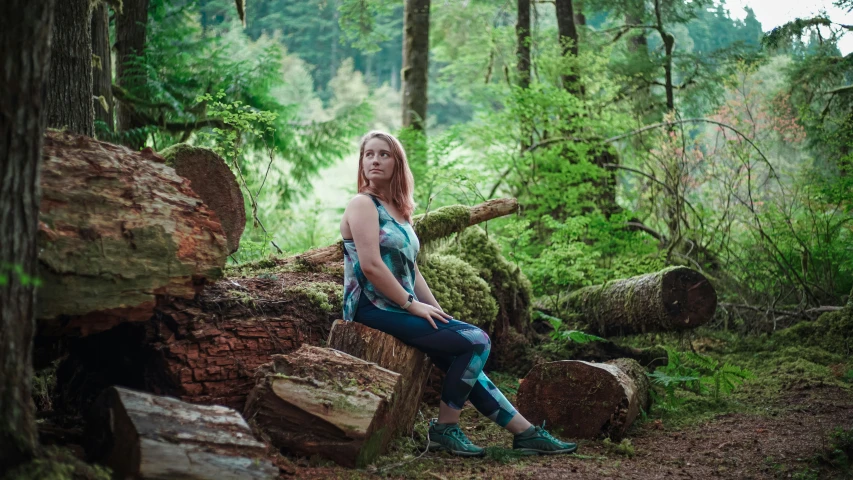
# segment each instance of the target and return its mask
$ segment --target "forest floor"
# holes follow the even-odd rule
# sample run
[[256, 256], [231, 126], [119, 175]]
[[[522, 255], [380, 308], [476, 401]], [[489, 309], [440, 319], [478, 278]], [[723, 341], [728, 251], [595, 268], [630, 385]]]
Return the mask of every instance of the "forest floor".
[[[487, 448], [487, 456], [481, 459], [460, 459], [441, 452], [420, 455], [424, 448], [425, 419], [436, 415], [436, 409], [425, 406], [412, 439], [400, 439], [390, 453], [366, 469], [358, 470], [336, 467], [317, 459], [293, 459], [284, 478], [348, 479], [395, 478], [451, 479], [484, 478], [589, 479], [612, 478], [638, 479], [689, 478], [768, 479], [784, 478], [805, 479], [853, 478], [853, 363], [848, 356], [798, 344], [763, 340], [746, 341], [713, 334], [707, 338], [693, 338], [692, 347], [716, 358], [748, 368], [756, 375], [732, 394], [717, 400], [688, 393], [679, 394], [679, 407], [653, 407], [648, 416], [637, 421], [621, 445], [604, 440], [580, 440], [577, 454], [566, 456], [517, 456], [511, 449], [511, 436], [469, 407], [464, 410], [461, 424], [473, 442]], [[519, 381], [494, 372], [492, 377], [512, 401]]]

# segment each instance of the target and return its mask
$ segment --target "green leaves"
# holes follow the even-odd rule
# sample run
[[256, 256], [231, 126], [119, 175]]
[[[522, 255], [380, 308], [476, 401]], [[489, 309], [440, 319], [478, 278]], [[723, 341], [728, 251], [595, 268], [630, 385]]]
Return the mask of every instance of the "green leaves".
[[37, 277], [25, 273], [22, 266], [17, 264], [4, 264], [0, 266], [0, 286], [5, 286], [15, 279], [23, 286], [28, 287], [41, 287], [42, 281]]
[[675, 394], [677, 389], [686, 390], [698, 395], [704, 395], [711, 394], [714, 400], [719, 400], [721, 396], [730, 394], [745, 381], [754, 377], [753, 372], [728, 363], [721, 364], [718, 360], [692, 352], [680, 352], [667, 347], [668, 362], [666, 366], [657, 368], [653, 373], [647, 374], [653, 385], [657, 385], [663, 388], [662, 394], [655, 393], [658, 401], [668, 408], [676, 408], [684, 401]]
[[572, 342], [580, 344], [584, 344], [596, 341], [606, 341], [604, 338], [577, 330], [563, 330], [563, 320], [559, 318], [549, 315], [537, 310], [533, 313], [538, 317], [547, 320], [553, 328], [551, 335], [552, 340], [566, 342]]

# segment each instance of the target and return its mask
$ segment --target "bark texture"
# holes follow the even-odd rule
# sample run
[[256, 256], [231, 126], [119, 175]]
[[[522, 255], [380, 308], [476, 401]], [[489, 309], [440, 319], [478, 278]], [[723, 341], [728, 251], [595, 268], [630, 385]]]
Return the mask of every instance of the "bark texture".
[[403, 55], [402, 76], [402, 105], [403, 127], [409, 127], [422, 132], [426, 130], [427, 106], [428, 64], [429, 52], [430, 0], [406, 0], [404, 10]]
[[147, 320], [152, 314], [157, 298], [165, 296], [191, 298], [209, 281], [220, 277], [228, 254], [226, 240], [217, 217], [191, 189], [188, 182], [163, 163], [164, 159], [150, 151], [136, 153], [122, 147], [67, 133], [50, 132], [45, 138], [43, 171], [41, 180], [42, 204], [39, 220], [39, 274], [44, 283], [39, 295], [38, 316], [46, 333], [71, 333], [86, 335], [108, 329], [121, 322]]
[[530, 58], [531, 45], [530, 0], [517, 0], [517, 21], [516, 25], [517, 47], [517, 69], [519, 80], [518, 80], [520, 88], [528, 88], [530, 83], [531, 57]]
[[606, 364], [569, 360], [546, 363], [535, 366], [524, 378], [519, 388], [517, 398], [517, 408], [531, 423], [536, 424], [546, 421], [552, 428], [560, 430], [563, 436], [571, 438], [590, 438], [609, 437], [615, 441], [621, 440], [641, 410], [649, 408], [649, 384], [643, 368], [633, 360], [622, 359]]
[[393, 437], [393, 406], [400, 394], [400, 375], [371, 363], [332, 349], [308, 346], [304, 346], [292, 354], [274, 356], [272, 362], [258, 369], [256, 385], [248, 398], [244, 415], [259, 434], [277, 448], [304, 455], [320, 455], [345, 466], [363, 467], [384, 452]]
[[56, 10], [52, 33], [50, 67], [47, 95], [47, 126], [85, 135], [90, 137], [94, 136], [94, 121], [92, 67], [91, 12], [91, 0], [63, 0], [56, 3]]
[[[124, 2], [122, 12], [116, 15], [116, 83], [122, 90], [138, 95], [138, 90], [145, 85], [145, 73], [138, 67], [139, 57], [143, 55], [146, 42], [146, 29], [147, 25], [149, 0], [133, 0]], [[144, 144], [145, 138], [135, 134], [127, 133], [143, 125], [134, 115], [134, 106], [126, 102], [118, 104], [117, 112], [118, 131], [127, 134], [122, 136], [123, 142], [126, 146], [134, 150], [139, 150]]]
[[91, 439], [87, 449], [90, 458], [111, 468], [115, 478], [224, 480], [253, 479], [276, 479], [279, 471], [266, 458], [266, 446], [255, 439], [248, 425], [238, 412], [222, 406], [202, 406], [113, 386], [99, 398], [89, 423], [87, 438]]
[[112, 90], [112, 63], [111, 48], [109, 36], [109, 7], [104, 3], [100, 3], [92, 10], [91, 23], [92, 55], [93, 53], [92, 86], [94, 101], [94, 119], [104, 123], [108, 132], [114, 132], [114, 121], [113, 116], [114, 112]]
[[4, 472], [33, 456], [37, 438], [31, 391], [33, 338], [35, 327], [35, 285], [20, 274], [36, 278], [39, 199], [39, 169], [46, 118], [43, 101], [50, 61], [50, 38], [54, 6], [54, 1], [4, 0], [0, 5], [0, 134], [0, 280], [0, 380], [0, 459], [0, 471]]
[[610, 282], [603, 285], [582, 288], [570, 294], [565, 309], [578, 315], [581, 323], [585, 324], [585, 331], [601, 336], [620, 335], [649, 332], [693, 329], [704, 324], [713, 317], [717, 302], [715, 289], [702, 274], [686, 267], [671, 267], [658, 272]]
[[427, 380], [432, 368], [432, 361], [423, 353], [390, 335], [355, 322], [346, 322], [338, 320], [333, 324], [327, 344], [331, 348], [341, 351], [400, 374], [401, 392], [394, 406], [394, 411], [391, 416], [392, 422], [392, 435], [411, 434]]
[[[557, 19], [559, 40], [562, 50], [563, 57], [570, 56], [576, 58], [579, 52], [579, 38], [574, 7], [573, 0], [555, 0], [556, 13]], [[563, 87], [570, 92], [575, 93], [579, 92], [577, 75], [573, 74], [562, 74], [563, 82]]]
[[235, 176], [224, 160], [212, 150], [185, 144], [177, 144], [161, 152], [166, 160], [166, 164], [174, 168], [177, 174], [190, 180], [193, 191], [215, 212], [221, 223], [227, 239], [229, 254], [237, 251], [246, 223], [246, 211], [242, 192]]

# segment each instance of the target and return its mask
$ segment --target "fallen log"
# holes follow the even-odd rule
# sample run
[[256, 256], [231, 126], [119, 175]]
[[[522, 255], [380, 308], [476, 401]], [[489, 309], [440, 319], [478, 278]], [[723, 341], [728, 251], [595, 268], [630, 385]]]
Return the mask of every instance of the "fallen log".
[[273, 479], [278, 477], [278, 469], [266, 459], [267, 447], [255, 439], [247, 423], [236, 411], [220, 406], [201, 406], [113, 386], [105, 391], [96, 403], [87, 426], [87, 453], [90, 459], [111, 468], [114, 478], [155, 479]]
[[645, 374], [645, 369], [633, 360], [620, 359], [603, 364], [572, 360], [545, 363], [534, 366], [521, 382], [517, 397], [517, 408], [531, 423], [540, 424], [544, 421], [563, 436], [570, 438], [590, 438], [608, 437], [615, 441], [621, 440], [641, 410], [648, 410], [650, 405], [649, 382]]
[[401, 391], [391, 416], [392, 422], [392, 435], [411, 434], [427, 380], [433, 364], [425, 354], [390, 335], [355, 322], [345, 322], [337, 319], [332, 327], [327, 344], [331, 348], [341, 351], [400, 374]]
[[85, 335], [106, 330], [122, 322], [147, 320], [152, 315], [157, 299], [168, 297], [193, 298], [208, 281], [220, 278], [228, 253], [225, 237], [218, 218], [190, 188], [189, 182], [163, 163], [164, 159], [149, 149], [140, 152], [70, 133], [50, 131], [45, 136], [41, 177], [42, 195], [39, 222], [39, 273], [42, 283], [38, 293], [37, 316], [42, 334], [54, 335], [67, 334]]
[[181, 143], [167, 148], [160, 153], [165, 159], [167, 165], [175, 169], [177, 174], [190, 180], [192, 189], [217, 216], [220, 220], [227, 239], [229, 254], [238, 251], [241, 236], [246, 224], [246, 214], [243, 195], [235, 176], [224, 160], [212, 150]]
[[692, 329], [704, 324], [713, 317], [717, 302], [716, 290], [702, 274], [686, 267], [671, 267], [658, 272], [610, 282], [601, 285], [582, 288], [571, 293], [565, 301], [564, 310], [575, 315], [585, 332], [603, 336]]
[[[457, 205], [443, 207], [424, 215], [415, 216], [412, 223], [421, 244], [427, 243], [462, 231], [467, 227], [516, 212], [518, 208], [518, 201], [513, 198], [502, 198], [490, 200], [472, 207]], [[332, 245], [311, 250], [302, 254], [284, 259], [285, 264], [295, 262], [305, 263], [315, 265], [343, 261], [343, 242], [339, 241]]]
[[344, 466], [363, 467], [384, 452], [393, 437], [394, 403], [400, 396], [401, 379], [399, 374], [333, 349], [305, 345], [289, 355], [274, 355], [271, 363], [260, 366], [256, 375], [257, 383], [248, 397], [244, 414], [255, 432], [274, 446], [290, 453], [328, 458]]

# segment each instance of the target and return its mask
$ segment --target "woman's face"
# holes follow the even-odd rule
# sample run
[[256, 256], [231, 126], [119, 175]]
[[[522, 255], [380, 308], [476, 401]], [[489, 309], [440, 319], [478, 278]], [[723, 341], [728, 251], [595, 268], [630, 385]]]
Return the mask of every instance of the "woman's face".
[[371, 185], [382, 185], [389, 184], [393, 175], [395, 166], [395, 160], [389, 144], [383, 139], [376, 137], [366, 141], [364, 152], [364, 156], [362, 162], [363, 174], [369, 181]]

